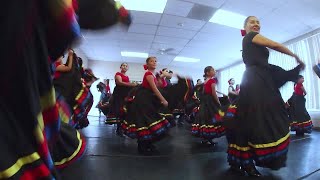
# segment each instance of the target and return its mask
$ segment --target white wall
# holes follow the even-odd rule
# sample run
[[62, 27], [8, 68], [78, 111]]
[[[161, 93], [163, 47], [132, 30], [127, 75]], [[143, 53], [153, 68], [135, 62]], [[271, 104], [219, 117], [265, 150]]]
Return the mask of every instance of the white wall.
[[[110, 86], [112, 93], [115, 86], [114, 77], [115, 73], [119, 71], [121, 62], [99, 61], [93, 60], [89, 60], [88, 63], [88, 68], [91, 68], [96, 76], [100, 79], [93, 84], [91, 88], [91, 91], [94, 97], [94, 103], [89, 115], [97, 116], [98, 115], [98, 111], [95, 107], [98, 102], [100, 97], [100, 93], [97, 91], [96, 86], [100, 81], [103, 81], [103, 79], [110, 79]], [[204, 69], [188, 68], [171, 67], [170, 66], [166, 68], [168, 68], [177, 74], [190, 77], [193, 78], [195, 84], [197, 79], [204, 79], [202, 78], [203, 72], [202, 74], [203, 70]], [[130, 81], [142, 81], [143, 76], [145, 72], [143, 68], [143, 64], [132, 63], [128, 62], [129, 67], [129, 71], [128, 69], [127, 73], [128, 77], [129, 75]], [[158, 65], [157, 70], [160, 70], [166, 67], [159, 65]], [[176, 82], [176, 78], [172, 78], [172, 82]]]

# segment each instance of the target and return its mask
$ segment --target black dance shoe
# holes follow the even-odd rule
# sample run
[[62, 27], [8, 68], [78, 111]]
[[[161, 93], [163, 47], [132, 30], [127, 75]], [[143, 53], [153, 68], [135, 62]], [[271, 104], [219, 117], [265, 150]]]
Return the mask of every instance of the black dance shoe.
[[304, 133], [299, 131], [296, 131], [296, 136], [304, 136]]
[[120, 137], [124, 137], [123, 133], [121, 129], [117, 129], [116, 131], [116, 135]]
[[218, 143], [214, 142], [211, 140], [203, 140], [202, 139], [201, 144], [206, 145], [216, 146]]
[[243, 168], [240, 167], [242, 166], [236, 165], [230, 165], [230, 166], [229, 170], [237, 174], [244, 176], [245, 174], [245, 172]]
[[153, 149], [152, 151], [151, 147], [147, 147], [145, 143], [139, 143], [138, 141], [138, 148], [137, 146], [139, 154], [145, 155], [149, 156], [147, 155], [152, 155]]
[[254, 177], [261, 177], [262, 175], [256, 168], [254, 165], [251, 165], [246, 167], [245, 166], [244, 170], [249, 176]]

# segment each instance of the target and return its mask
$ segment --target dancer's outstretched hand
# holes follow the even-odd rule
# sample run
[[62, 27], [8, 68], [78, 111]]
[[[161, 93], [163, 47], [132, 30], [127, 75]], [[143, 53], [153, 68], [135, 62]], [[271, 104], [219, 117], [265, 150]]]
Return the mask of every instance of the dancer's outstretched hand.
[[160, 103], [166, 107], [168, 107], [168, 102], [165, 100]]
[[74, 51], [70, 48], [68, 51], [68, 55], [73, 55], [74, 53]]

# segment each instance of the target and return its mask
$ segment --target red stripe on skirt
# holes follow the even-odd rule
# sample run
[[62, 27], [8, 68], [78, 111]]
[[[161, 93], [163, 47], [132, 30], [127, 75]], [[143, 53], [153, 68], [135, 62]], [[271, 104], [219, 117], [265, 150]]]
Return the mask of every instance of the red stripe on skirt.
[[47, 109], [42, 112], [44, 124], [46, 125], [50, 125], [58, 122], [59, 117], [58, 106], [56, 103], [55, 106], [51, 107], [52, 108]]
[[250, 152], [240, 151], [236, 149], [232, 148], [229, 148], [228, 153], [229, 154], [234, 156], [240, 159], [248, 159], [252, 157], [252, 154]]
[[51, 176], [51, 173], [45, 164], [42, 163], [41, 165], [32, 169], [27, 170], [23, 172], [23, 174], [20, 178], [20, 180], [28, 180], [43, 179], [47, 178]]
[[289, 137], [288, 139], [279, 145], [271, 148], [259, 149], [254, 149], [255, 154], [260, 155], [258, 156], [263, 156], [269, 154], [281, 151], [287, 148], [289, 144]]

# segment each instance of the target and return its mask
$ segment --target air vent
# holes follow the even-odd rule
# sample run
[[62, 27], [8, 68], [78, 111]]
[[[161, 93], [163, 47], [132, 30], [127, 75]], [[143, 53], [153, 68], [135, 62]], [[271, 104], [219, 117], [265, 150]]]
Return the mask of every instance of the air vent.
[[209, 21], [217, 9], [218, 8], [215, 8], [208, 6], [198, 4], [194, 4], [194, 5], [190, 11], [187, 17], [193, 19], [205, 21]]

